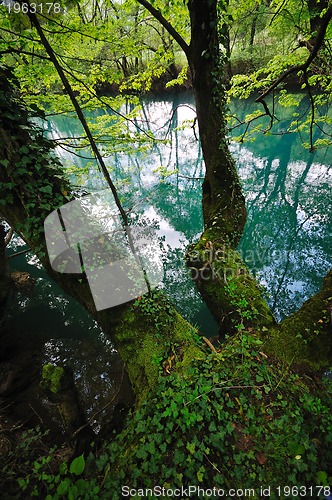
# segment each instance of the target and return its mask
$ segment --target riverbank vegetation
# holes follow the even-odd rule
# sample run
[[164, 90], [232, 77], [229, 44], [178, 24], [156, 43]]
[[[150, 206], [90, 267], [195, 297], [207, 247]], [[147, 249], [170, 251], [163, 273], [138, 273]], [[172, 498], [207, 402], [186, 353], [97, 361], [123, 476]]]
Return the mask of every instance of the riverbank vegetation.
[[[331, 388], [327, 377], [331, 363], [332, 272], [327, 274], [321, 290], [290, 317], [277, 324], [259, 286], [236, 251], [246, 220], [245, 202], [235, 163], [229, 151], [228, 127], [240, 127], [242, 141], [255, 129], [266, 135], [280, 129], [275, 103], [295, 108], [282, 133], [302, 133], [306, 154], [331, 143], [330, 116], [318, 114], [318, 105], [329, 102], [331, 86], [331, 3], [326, 0], [303, 2], [222, 2], [215, 0], [94, 2], [39, 3], [37, 8], [23, 2], [1, 4], [0, 39], [0, 180], [1, 184], [0, 217], [30, 246], [52, 279], [84, 306], [113, 342], [124, 363], [131, 384], [135, 401], [130, 411], [124, 405], [115, 407], [109, 426], [95, 433], [76, 396], [72, 374], [62, 367], [39, 367], [40, 390], [61, 417], [66, 438], [64, 448], [52, 447], [46, 429], [33, 432], [20, 423], [7, 424], [4, 410], [0, 451], [5, 463], [0, 478], [9, 499], [35, 495], [44, 498], [121, 498], [121, 487], [127, 485], [138, 491], [159, 485], [168, 489], [195, 486], [222, 490], [253, 488], [258, 498], [261, 485], [274, 487], [271, 498], [277, 498], [277, 486], [290, 485], [320, 488], [321, 495], [328, 496], [332, 485], [332, 445]], [[43, 221], [52, 212], [78, 196], [53, 148], [57, 145], [80, 154], [90, 147], [105, 187], [112, 191], [123, 227], [131, 224], [121, 195], [103, 161], [106, 155], [148, 147], [153, 141], [165, 139], [140, 127], [140, 94], [177, 86], [194, 90], [197, 127], [206, 169], [202, 187], [203, 235], [187, 250], [186, 259], [201, 294], [219, 323], [219, 343], [204, 338], [177, 312], [162, 291], [153, 291], [112, 309], [96, 310], [84, 266], [79, 274], [63, 274], [53, 270], [46, 247]], [[79, 133], [52, 143], [39, 125], [44, 117], [76, 111], [82, 127]], [[227, 99], [231, 96], [245, 98], [253, 94], [263, 111], [255, 110], [242, 121], [235, 116], [227, 118]], [[6, 255], [6, 231], [1, 228], [0, 265], [2, 315], [12, 285]], [[309, 115], [299, 116], [296, 109], [297, 99], [289, 91], [295, 84], [309, 95]], [[98, 107], [108, 112], [93, 121], [85, 115]], [[4, 372], [4, 395], [10, 382], [10, 373]], [[315, 129], [321, 130], [323, 138], [315, 139]]]

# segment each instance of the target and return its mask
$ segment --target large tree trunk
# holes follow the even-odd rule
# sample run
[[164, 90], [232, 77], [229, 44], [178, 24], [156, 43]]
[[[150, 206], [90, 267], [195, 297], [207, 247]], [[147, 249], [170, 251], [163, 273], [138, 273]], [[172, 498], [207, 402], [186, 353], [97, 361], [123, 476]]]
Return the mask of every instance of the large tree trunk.
[[[217, 0], [192, 0], [188, 2], [191, 24], [191, 41], [189, 49], [189, 64], [191, 69], [196, 106], [197, 118], [206, 172], [203, 184], [203, 212], [206, 229], [212, 225], [219, 230], [219, 237], [235, 246], [240, 239], [246, 218], [245, 202], [234, 161], [229, 151], [225, 115], [224, 65], [227, 59], [227, 37], [224, 33], [225, 28], [218, 28]], [[224, 46], [225, 54], [221, 53], [220, 44]]]
[[310, 19], [311, 42], [315, 43], [315, 38], [320, 27], [322, 22], [322, 12], [327, 9], [329, 4], [328, 0], [307, 0], [307, 5], [309, 13]]
[[[187, 57], [191, 72], [195, 98], [197, 118], [203, 155], [206, 171], [203, 187], [203, 212], [205, 228], [213, 227], [219, 231], [219, 238], [235, 246], [240, 239], [246, 219], [245, 202], [234, 161], [228, 147], [227, 130], [225, 118], [225, 92], [226, 74], [225, 67], [228, 61], [229, 49], [228, 26], [218, 18], [217, 0], [188, 0], [191, 28], [191, 41], [189, 46], [185, 41], [160, 12], [148, 0], [138, 0], [166, 29], [183, 50]], [[225, 9], [220, 3], [218, 9]]]

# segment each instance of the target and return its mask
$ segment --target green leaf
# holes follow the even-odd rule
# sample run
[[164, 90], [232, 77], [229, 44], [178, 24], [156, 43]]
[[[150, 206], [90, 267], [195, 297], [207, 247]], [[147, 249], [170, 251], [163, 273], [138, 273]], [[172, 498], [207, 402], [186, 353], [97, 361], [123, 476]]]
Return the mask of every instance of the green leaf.
[[194, 454], [195, 452], [195, 443], [187, 443], [187, 446], [186, 447], [191, 454]]
[[301, 456], [303, 455], [305, 451], [305, 448], [301, 443], [291, 442], [289, 444], [289, 450], [291, 455], [294, 456]]
[[78, 457], [74, 459], [70, 466], [70, 473], [78, 476], [82, 474], [85, 468], [85, 461], [84, 456], [83, 454]]
[[205, 469], [204, 465], [203, 467], [202, 465], [197, 472], [197, 478], [199, 482], [202, 482], [204, 477]]
[[39, 190], [40, 191], [44, 193], [51, 194], [52, 194], [52, 187], [51, 185], [47, 185], [47, 186], [40, 187]]
[[324, 485], [328, 484], [328, 476], [326, 472], [324, 471], [318, 471], [316, 475], [317, 484], [320, 485]]
[[176, 451], [175, 449], [173, 461], [175, 465], [177, 465], [183, 463], [185, 459], [185, 455], [183, 451], [177, 449]]
[[88, 484], [83, 478], [81, 478], [76, 482], [76, 486], [79, 492], [82, 493], [85, 491]]
[[69, 478], [64, 479], [66, 480], [61, 481], [57, 489], [57, 493], [60, 495], [64, 495], [68, 490], [70, 482]]
[[29, 481], [22, 478], [19, 478], [18, 481], [20, 488], [24, 491], [27, 487]]

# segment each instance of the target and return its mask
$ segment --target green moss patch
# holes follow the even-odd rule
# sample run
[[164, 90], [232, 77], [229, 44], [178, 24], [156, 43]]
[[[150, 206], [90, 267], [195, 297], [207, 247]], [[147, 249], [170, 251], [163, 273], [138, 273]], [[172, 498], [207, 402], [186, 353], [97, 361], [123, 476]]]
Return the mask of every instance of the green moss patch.
[[261, 327], [267, 327], [275, 324], [275, 320], [263, 296], [261, 289], [241, 259], [238, 253], [226, 243], [218, 239], [216, 230], [208, 230], [202, 236], [199, 242], [188, 250], [186, 257], [188, 265], [192, 271], [192, 275], [203, 298], [220, 325], [220, 334], [224, 335], [235, 332], [238, 325]]
[[266, 337], [265, 345], [265, 349], [273, 355], [278, 356], [293, 367], [297, 366], [300, 371], [311, 373], [326, 369], [330, 366], [332, 357], [332, 326], [331, 321], [332, 299], [332, 291], [327, 287], [306, 301], [298, 312], [286, 319], [276, 328], [271, 329]]
[[160, 373], [166, 374], [172, 370], [181, 362], [184, 366], [188, 366], [192, 360], [199, 355], [201, 351], [196, 331], [173, 307], [162, 292], [155, 291], [150, 294], [138, 298], [133, 304], [131, 308], [127, 308], [120, 314], [115, 330], [114, 338], [120, 354], [126, 365], [127, 371], [139, 403], [143, 401], [149, 392], [154, 390]]
[[50, 364], [45, 364], [42, 369], [42, 373], [41, 386], [45, 389], [49, 390], [50, 392], [54, 394], [58, 393], [61, 389], [63, 385], [64, 373], [64, 368]]

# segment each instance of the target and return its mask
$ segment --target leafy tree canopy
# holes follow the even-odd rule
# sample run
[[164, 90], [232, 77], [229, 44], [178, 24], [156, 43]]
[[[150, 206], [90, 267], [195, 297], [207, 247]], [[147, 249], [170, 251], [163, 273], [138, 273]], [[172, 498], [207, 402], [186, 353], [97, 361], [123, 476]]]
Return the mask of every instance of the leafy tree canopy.
[[[230, 128], [240, 128], [239, 137], [242, 141], [250, 132], [259, 129], [266, 133], [299, 131], [307, 134], [303, 141], [310, 149], [331, 144], [331, 119], [321, 107], [328, 106], [332, 88], [331, 71], [331, 2], [327, 0], [308, 0], [299, 4], [294, 0], [245, 0], [228, 3], [219, 2], [221, 24], [230, 28], [224, 42], [231, 57], [230, 72], [232, 76], [229, 96], [243, 99], [255, 94], [259, 103], [243, 122], [231, 117]], [[169, 34], [137, 0], [99, 2], [95, 0], [84, 2], [60, 1], [56, 10], [43, 0], [39, 4], [39, 20], [52, 47], [83, 109], [91, 111], [97, 108], [105, 108], [105, 114], [93, 123], [93, 130], [108, 152], [127, 147], [128, 142], [141, 143], [149, 137], [138, 133], [138, 122], [128, 129], [127, 120], [134, 121], [135, 117], [141, 118], [138, 95], [154, 87], [158, 78], [169, 87], [184, 83], [188, 75], [187, 63], [179, 46]], [[15, 73], [20, 82], [22, 94], [30, 106], [37, 105], [48, 113], [64, 113], [72, 110], [70, 101], [39, 38], [19, 3], [0, 5], [1, 14], [0, 29], [0, 53], [5, 63], [15, 67]], [[186, 3], [181, 0], [170, 0], [163, 2], [157, 0], [151, 3], [168, 21], [185, 42], [190, 43], [190, 22]], [[310, 107], [305, 115], [299, 115], [296, 109], [302, 98], [301, 94], [289, 94], [289, 83], [299, 84], [309, 97]], [[292, 108], [288, 123], [279, 124], [277, 106]], [[314, 133], [316, 126], [323, 132], [323, 138], [315, 142]], [[77, 136], [75, 146], [86, 147], [84, 137]], [[106, 140], [106, 136], [115, 137], [117, 142]], [[130, 103], [130, 108], [124, 109], [124, 103]]]

